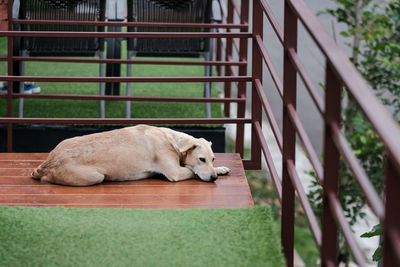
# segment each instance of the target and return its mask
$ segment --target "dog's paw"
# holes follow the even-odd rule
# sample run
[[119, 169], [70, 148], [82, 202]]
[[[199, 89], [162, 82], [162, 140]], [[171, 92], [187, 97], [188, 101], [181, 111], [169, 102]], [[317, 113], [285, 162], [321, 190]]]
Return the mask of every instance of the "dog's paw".
[[219, 175], [225, 175], [229, 173], [230, 171], [231, 170], [227, 167], [217, 167], [215, 168], [214, 168], [218, 176]]

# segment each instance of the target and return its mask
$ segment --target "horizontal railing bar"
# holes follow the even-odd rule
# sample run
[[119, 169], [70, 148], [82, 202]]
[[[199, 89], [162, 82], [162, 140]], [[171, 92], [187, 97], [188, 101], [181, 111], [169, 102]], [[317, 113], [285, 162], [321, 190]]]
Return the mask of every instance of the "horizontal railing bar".
[[[11, 95], [15, 98], [27, 98], [50, 99], [65, 99], [88, 100], [101, 100], [122, 101], [120, 100], [128, 101], [126, 100], [135, 101], [162, 102], [223, 102], [221, 103], [236, 102], [241, 103], [246, 101], [245, 99], [237, 98], [215, 98], [193, 97], [158, 97], [136, 96], [127, 96], [91, 95], [64, 94], [30, 94], [18, 93], [14, 93]], [[7, 98], [7, 94], [1, 94], [0, 98]]]
[[251, 81], [251, 76], [223, 76], [203, 77], [205, 76], [197, 77], [57, 77], [51, 76], [47, 77], [43, 76], [0, 76], [0, 81], [24, 81], [47, 82], [222, 82], [247, 81]]
[[299, 200], [305, 213], [309, 223], [311, 231], [313, 235], [315, 242], [320, 249], [322, 245], [322, 233], [319, 225], [310, 203], [308, 198], [301, 183], [296, 170], [294, 164], [292, 160], [288, 160], [287, 163], [288, 172], [292, 183], [298, 195]]
[[263, 87], [260, 80], [258, 79], [254, 80], [256, 90], [263, 106], [272, 130], [279, 148], [282, 153], [283, 147], [282, 134], [276, 121], [275, 117], [273, 116], [273, 112], [268, 100], [268, 99], [263, 89]]
[[27, 123], [34, 124], [228, 124], [247, 123], [251, 123], [251, 118], [214, 118], [210, 119], [204, 118], [134, 118], [130, 119], [126, 118], [112, 118], [108, 119], [92, 118], [10, 118], [0, 117], [0, 123], [6, 123], [23, 124]]
[[273, 161], [272, 155], [269, 149], [263, 133], [262, 130], [260, 123], [256, 121], [254, 124], [254, 127], [256, 131], [258, 139], [261, 145], [261, 148], [263, 152], [265, 160], [269, 169], [270, 174], [274, 184], [280, 202], [282, 202], [282, 185], [275, 167], [275, 165]]
[[247, 29], [249, 24], [223, 24], [215, 23], [211, 24], [205, 23], [178, 23], [156, 22], [132, 22], [122, 21], [124, 22], [110, 21], [103, 22], [101, 21], [82, 21], [60, 20], [30, 20], [17, 19], [13, 20], [13, 24], [44, 25], [66, 25], [89, 26], [98, 26], [131, 27], [147, 27], [168, 28], [172, 27], [173, 28], [228, 28]]
[[337, 146], [341, 153], [344, 157], [350, 169], [353, 174], [356, 181], [362, 190], [369, 205], [372, 210], [382, 223], [384, 221], [385, 211], [384, 206], [382, 201], [370, 181], [359, 161], [355, 156], [351, 148], [346, 139], [342, 133], [339, 126], [335, 123], [331, 123], [330, 127], [332, 130], [332, 137]]
[[289, 117], [295, 128], [297, 133], [299, 136], [308, 157], [308, 158], [312, 165], [315, 171], [319, 185], [323, 185], [323, 168], [318, 156], [303, 126], [293, 105], [289, 104], [287, 107]]
[[269, 21], [272, 28], [276, 34], [279, 40], [282, 44], [284, 43], [284, 39], [283, 32], [281, 27], [277, 21], [271, 9], [265, 0], [259, 0], [260, 3], [263, 10], [266, 15], [266, 16]]
[[253, 34], [246, 32], [239, 32], [235, 33], [227, 32], [72, 32], [50, 31], [0, 31], [0, 36], [17, 37], [53, 37], [76, 38], [251, 38]]
[[261, 36], [258, 35], [254, 37], [258, 45], [257, 46], [259, 49], [263, 57], [265, 63], [271, 75], [273, 81], [278, 90], [280, 96], [283, 98], [283, 84], [279, 77], [279, 76], [268, 54], [267, 50], [266, 50]]
[[359, 266], [366, 266], [366, 263], [365, 258], [362, 252], [353, 235], [353, 232], [346, 219], [342, 208], [338, 199], [333, 192], [328, 195], [331, 210], [338, 223], [340, 224], [343, 234], [346, 240], [352, 254], [354, 258]]
[[294, 48], [290, 48], [289, 47], [288, 52], [289, 57], [296, 69], [303, 81], [305, 86], [312, 98], [317, 108], [321, 114], [324, 114], [325, 110], [322, 98], [319, 94], [317, 89], [308, 74], [304, 66], [301, 62]]
[[[174, 60], [170, 61], [164, 60], [141, 60], [133, 59], [135, 60], [125, 59], [108, 59], [86, 58], [76, 58], [54, 57], [36, 57], [20, 56], [12, 57], [14, 61], [29, 61], [52, 62], [89, 63], [106, 63], [129, 64], [138, 64], [161, 65], [215, 65], [217, 66], [222, 65], [228, 65], [240, 66], [247, 65], [246, 61], [210, 61], [204, 61]], [[0, 61], [7, 61], [9, 57], [5, 56], [0, 56]]]
[[400, 136], [400, 130], [398, 124], [394, 121], [389, 113], [376, 97], [369, 85], [350, 61], [345, 53], [338, 47], [333, 39], [326, 31], [321, 23], [303, 0], [287, 0], [311, 36], [328, 60], [334, 69], [338, 77], [344, 84], [372, 125], [384, 143], [387, 150], [394, 160], [393, 164], [400, 173], [400, 142], [398, 141]]

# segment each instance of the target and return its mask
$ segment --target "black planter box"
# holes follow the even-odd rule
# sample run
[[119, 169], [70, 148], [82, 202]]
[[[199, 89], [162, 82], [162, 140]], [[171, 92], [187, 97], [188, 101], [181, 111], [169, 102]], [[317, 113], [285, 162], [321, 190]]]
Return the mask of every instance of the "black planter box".
[[[40, 152], [49, 152], [60, 142], [65, 139], [73, 137], [111, 130], [123, 127], [124, 126], [81, 126], [59, 125], [19, 125], [17, 126], [13, 126], [13, 152], [23, 152], [27, 153]], [[172, 129], [186, 133], [198, 138], [202, 137], [212, 142], [213, 151], [216, 152], [221, 153], [225, 152], [225, 128], [221, 127], [215, 128], [193, 127], [173, 127]], [[4, 125], [0, 125], [0, 152], [6, 152], [7, 134], [7, 127]]]

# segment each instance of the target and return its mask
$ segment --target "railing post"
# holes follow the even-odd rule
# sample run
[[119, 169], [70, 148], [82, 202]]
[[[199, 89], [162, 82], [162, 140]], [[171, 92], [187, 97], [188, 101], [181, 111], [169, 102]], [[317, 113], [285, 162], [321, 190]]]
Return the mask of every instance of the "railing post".
[[336, 266], [338, 258], [338, 227], [330, 207], [329, 194], [339, 195], [339, 179], [340, 157], [340, 153], [334, 142], [331, 124], [341, 124], [341, 102], [342, 86], [329, 63], [327, 63], [326, 72], [325, 105], [326, 105], [325, 118], [324, 164], [323, 206], [322, 223], [322, 237], [321, 260], [322, 266]]
[[288, 50], [291, 48], [297, 51], [297, 18], [287, 1], [285, 1], [284, 14], [284, 59], [283, 88], [283, 128], [282, 132], [283, 136], [282, 167], [282, 226], [281, 234], [283, 250], [286, 260], [288, 266], [293, 266], [294, 262], [294, 216], [295, 194], [294, 187], [291, 182], [290, 176], [288, 169], [287, 162], [292, 161], [295, 165], [295, 155], [296, 135], [295, 128], [291, 122], [289, 115], [288, 106], [290, 105], [296, 108], [296, 91], [297, 75], [296, 70], [292, 63], [291, 63]]
[[[244, 148], [244, 124], [237, 124], [236, 139], [236, 152], [240, 154], [243, 158]], [[241, 24], [248, 24], [249, 10], [249, 0], [241, 0], [240, 21]], [[244, 62], [242, 61], [247, 61], [248, 42], [248, 38], [240, 38], [239, 57], [239, 61]], [[247, 82], [238, 82], [238, 98], [246, 99], [246, 90]], [[246, 103], [238, 103], [237, 118], [245, 118]], [[247, 75], [247, 65], [240, 65], [239, 68], [239, 75], [243, 76]], [[247, 32], [249, 29], [241, 29], [240, 32]]]
[[262, 66], [263, 68], [262, 56], [257, 46], [259, 46], [255, 40], [256, 36], [260, 36], [262, 39], [263, 33], [263, 12], [259, 0], [253, 0], [253, 20], [252, 25], [253, 29], [252, 52], [252, 94], [251, 109], [252, 122], [251, 145], [251, 160], [250, 164], [249, 169], [257, 169], [261, 168], [261, 146], [258, 139], [255, 127], [255, 123], [258, 122], [262, 125], [262, 105], [257, 93], [256, 84], [255, 80], [260, 80], [262, 83]]
[[[222, 43], [221, 38], [216, 38], [216, 61], [221, 61], [222, 55]], [[219, 76], [223, 75], [221, 73], [221, 66], [219, 65], [216, 66], [217, 75]]]
[[400, 260], [399, 262], [400, 255], [398, 254], [396, 258], [396, 253], [399, 253], [400, 244], [397, 243], [397, 250], [393, 243], [399, 242], [400, 238], [400, 215], [399, 211], [400, 201], [400, 174], [398, 170], [393, 166], [392, 160], [388, 154], [385, 169], [386, 169], [385, 176], [385, 194], [386, 198], [385, 203], [385, 213], [384, 236], [384, 245], [383, 262], [383, 266], [387, 267], [392, 266], [400, 266]]
[[[7, 63], [8, 72], [7, 72], [9, 76], [13, 76], [13, 37], [8, 36], [8, 40]], [[12, 101], [13, 85], [13, 81], [9, 81], [7, 85], [8, 90], [7, 93], [7, 117], [11, 117], [13, 116], [12, 111]], [[12, 152], [13, 132], [13, 127], [12, 123], [8, 123], [7, 126], [7, 152]], [[8, 30], [12, 32], [13, 26], [13, 0], [9, 0], [8, 3]]]
[[[228, 61], [232, 59], [233, 38], [226, 38], [225, 56], [225, 60]], [[227, 23], [233, 23], [234, 11], [233, 5], [231, 0], [227, 0]], [[224, 92], [225, 98], [227, 98], [231, 97], [231, 82], [225, 82], [224, 85]], [[230, 115], [230, 104], [225, 102], [224, 107], [224, 113], [225, 117], [229, 117]], [[225, 68], [225, 76], [231, 76], [232, 74], [230, 67], [230, 66], [226, 65]], [[231, 32], [231, 28], [230, 30], [228, 27], [227, 32]]]

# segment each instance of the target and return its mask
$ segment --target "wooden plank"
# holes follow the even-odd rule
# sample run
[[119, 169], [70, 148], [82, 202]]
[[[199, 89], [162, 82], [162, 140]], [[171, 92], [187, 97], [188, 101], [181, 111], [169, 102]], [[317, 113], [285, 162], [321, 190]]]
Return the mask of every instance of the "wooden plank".
[[20, 160], [18, 161], [25, 160], [43, 160], [43, 161], [47, 158], [48, 154], [49, 153], [0, 153], [0, 160]]
[[92, 208], [204, 208], [237, 207], [248, 207], [254, 205], [239, 154], [228, 154], [216, 153], [215, 166], [226, 166], [232, 169], [228, 176], [221, 176], [217, 181], [212, 183], [194, 179], [173, 183], [160, 176], [154, 178], [137, 181], [115, 182], [106, 182], [99, 185], [84, 187], [76, 187], [55, 185], [30, 179], [31, 171], [46, 159], [48, 154], [42, 153], [0, 153], [0, 205], [45, 206], [81, 207]]
[[79, 208], [125, 208], [148, 209], [166, 209], [164, 208], [173, 209], [177, 209], [202, 208], [200, 209], [209, 208], [245, 208], [249, 207], [249, 203], [243, 203], [233, 202], [231, 203], [222, 203], [224, 204], [212, 203], [211, 205], [203, 204], [187, 204], [173, 203], [166, 206], [162, 203], [158, 204], [157, 203], [147, 204], [100, 204], [75, 204], [71, 205], [67, 204], [49, 204], [27, 203], [4, 203], [0, 204], [4, 206], [17, 206], [40, 207], [56, 207]]
[[73, 187], [57, 185], [17, 185], [19, 186], [11, 185], [0, 185], [0, 195], [29, 194], [35, 195], [38, 194], [61, 194], [65, 195], [82, 194], [86, 194], [90, 195], [95, 194], [104, 195], [102, 194], [141, 195], [197, 195], [201, 196], [220, 195], [240, 195], [246, 194], [246, 191], [242, 192], [245, 186], [227, 186], [221, 187], [215, 184], [209, 184], [197, 186], [189, 186], [181, 185], [178, 183], [173, 183], [173, 184], [157, 186], [158, 185], [137, 186], [133, 184], [129, 185], [111, 185], [105, 186], [101, 185], [85, 187]]
[[[174, 184], [178, 184], [182, 186], [204, 186], [210, 184], [210, 183], [202, 181], [198, 179], [192, 179], [178, 182], [174, 183], [169, 181], [164, 178], [160, 177], [161, 178], [153, 178], [135, 181], [113, 182], [105, 182], [100, 185], [102, 186], [106, 186], [118, 184], [119, 185], [149, 186], [156, 185], [170, 186]], [[48, 183], [34, 180], [30, 177], [30, 171], [26, 170], [24, 176], [19, 175], [17, 176], [0, 176], [0, 186], [5, 185], [39, 185], [48, 185]], [[213, 183], [220, 186], [248, 186], [247, 181], [242, 178], [242, 176], [238, 176], [231, 174], [220, 178]], [[20, 171], [17, 169], [9, 169], [16, 172]]]
[[197, 205], [206, 205], [211, 207], [215, 204], [221, 205], [237, 203], [242, 206], [246, 203], [246, 204], [250, 206], [251, 200], [247, 195], [213, 195], [209, 196], [197, 195], [159, 195], [155, 194], [149, 195], [132, 195], [110, 194], [94, 195], [82, 194], [67, 195], [51, 194], [34, 195], [28, 194], [18, 194], [14, 195], [0, 195], [0, 203], [10, 203], [21, 204], [25, 203], [44, 204], [54, 204], [61, 205], [65, 204], [72, 205], [80, 205], [84, 204], [89, 205], [94, 204], [99, 205], [122, 204], [130, 205], [134, 204], [149, 205], [157, 205], [167, 207], [170, 205], [180, 204]]
[[31, 169], [35, 168], [40, 165], [43, 161], [44, 160], [0, 160], [0, 168], [29, 168]]

